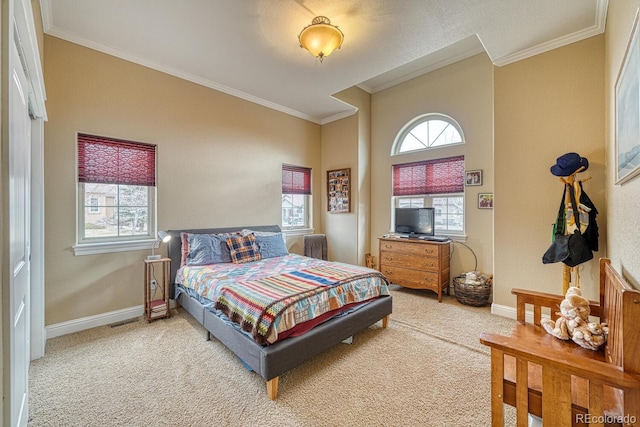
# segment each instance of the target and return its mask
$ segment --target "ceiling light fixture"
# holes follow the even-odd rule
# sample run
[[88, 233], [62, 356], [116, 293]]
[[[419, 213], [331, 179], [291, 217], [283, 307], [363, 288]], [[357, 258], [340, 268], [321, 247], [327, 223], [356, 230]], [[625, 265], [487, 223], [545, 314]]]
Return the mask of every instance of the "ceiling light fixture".
[[344, 39], [344, 35], [340, 29], [336, 26], [332, 25], [328, 18], [323, 16], [318, 16], [313, 19], [311, 24], [304, 28], [298, 35], [300, 46], [308, 51], [322, 62], [324, 57], [328, 56], [336, 49], [340, 48]]

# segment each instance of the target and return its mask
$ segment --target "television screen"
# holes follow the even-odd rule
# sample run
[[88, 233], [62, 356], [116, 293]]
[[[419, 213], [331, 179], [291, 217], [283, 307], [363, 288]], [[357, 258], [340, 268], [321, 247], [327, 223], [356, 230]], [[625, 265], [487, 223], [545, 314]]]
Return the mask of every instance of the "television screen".
[[419, 234], [433, 236], [434, 234], [434, 208], [395, 208], [395, 232], [403, 234]]

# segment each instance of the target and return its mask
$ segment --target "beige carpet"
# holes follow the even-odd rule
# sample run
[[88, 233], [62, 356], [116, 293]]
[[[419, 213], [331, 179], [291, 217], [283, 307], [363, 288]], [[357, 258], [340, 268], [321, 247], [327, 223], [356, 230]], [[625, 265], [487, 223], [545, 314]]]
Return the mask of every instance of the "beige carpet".
[[116, 327], [106, 326], [48, 340], [45, 357], [32, 363], [30, 373], [30, 426], [406, 426], [490, 426], [490, 352], [477, 341], [481, 331], [508, 333], [514, 321], [491, 315], [488, 307], [478, 308], [461, 305], [452, 297], [445, 297], [440, 305], [434, 293], [407, 290], [393, 285], [394, 309], [389, 328], [381, 329], [380, 322], [356, 336], [353, 345], [342, 344], [281, 376], [278, 400], [270, 401], [266, 396], [265, 383], [257, 374], [247, 371], [235, 356], [215, 340], [205, 341], [203, 328], [181, 309], [173, 317], [148, 324], [142, 320]]

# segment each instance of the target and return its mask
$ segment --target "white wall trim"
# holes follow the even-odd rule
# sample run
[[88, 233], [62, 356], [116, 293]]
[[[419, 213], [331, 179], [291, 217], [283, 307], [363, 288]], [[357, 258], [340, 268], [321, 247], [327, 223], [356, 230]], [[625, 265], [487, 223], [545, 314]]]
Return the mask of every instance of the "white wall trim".
[[516, 308], [514, 307], [506, 306], [493, 303], [492, 302], [491, 309], [491, 313], [494, 314], [505, 317], [513, 319], [516, 319]]
[[32, 165], [31, 172], [31, 247], [30, 322], [30, 332], [31, 336], [30, 347], [30, 359], [34, 360], [44, 356], [46, 343], [45, 316], [45, 251], [44, 238], [45, 232], [44, 209], [44, 120], [39, 118], [31, 121], [31, 161]]
[[[491, 313], [494, 314], [513, 319], [515, 320], [517, 317], [517, 312], [515, 307], [501, 305], [493, 303], [491, 306]], [[525, 316], [525, 321], [528, 323], [533, 323], [533, 311], [526, 311]], [[549, 314], [542, 314], [542, 318], [549, 318]]]
[[[124, 321], [143, 316], [144, 308], [143, 304], [132, 307], [91, 316], [71, 320], [47, 326], [46, 331], [46, 338], [49, 339], [68, 334], [78, 332], [96, 327], [108, 325]], [[170, 309], [176, 309], [177, 306], [175, 300], [170, 300]]]
[[493, 61], [494, 65], [499, 66], [503, 66], [543, 53], [595, 36], [604, 33], [606, 22], [606, 16], [608, 5], [608, 0], [598, 0], [596, 7], [597, 9], [596, 21], [593, 26], [553, 40], [498, 58]]
[[142, 305], [114, 311], [97, 315], [76, 319], [47, 326], [46, 331], [48, 339], [93, 328], [123, 321], [142, 316], [144, 308]]

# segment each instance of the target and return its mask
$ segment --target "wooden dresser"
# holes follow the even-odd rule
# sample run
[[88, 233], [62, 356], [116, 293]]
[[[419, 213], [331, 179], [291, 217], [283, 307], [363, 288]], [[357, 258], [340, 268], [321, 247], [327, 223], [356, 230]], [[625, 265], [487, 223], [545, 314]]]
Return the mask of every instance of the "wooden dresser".
[[390, 282], [404, 287], [416, 289], [427, 289], [437, 293], [439, 302], [442, 302], [442, 294], [444, 290], [449, 295], [450, 259], [450, 242], [438, 242], [423, 240], [401, 238], [381, 237], [379, 241], [380, 272], [385, 275]]

